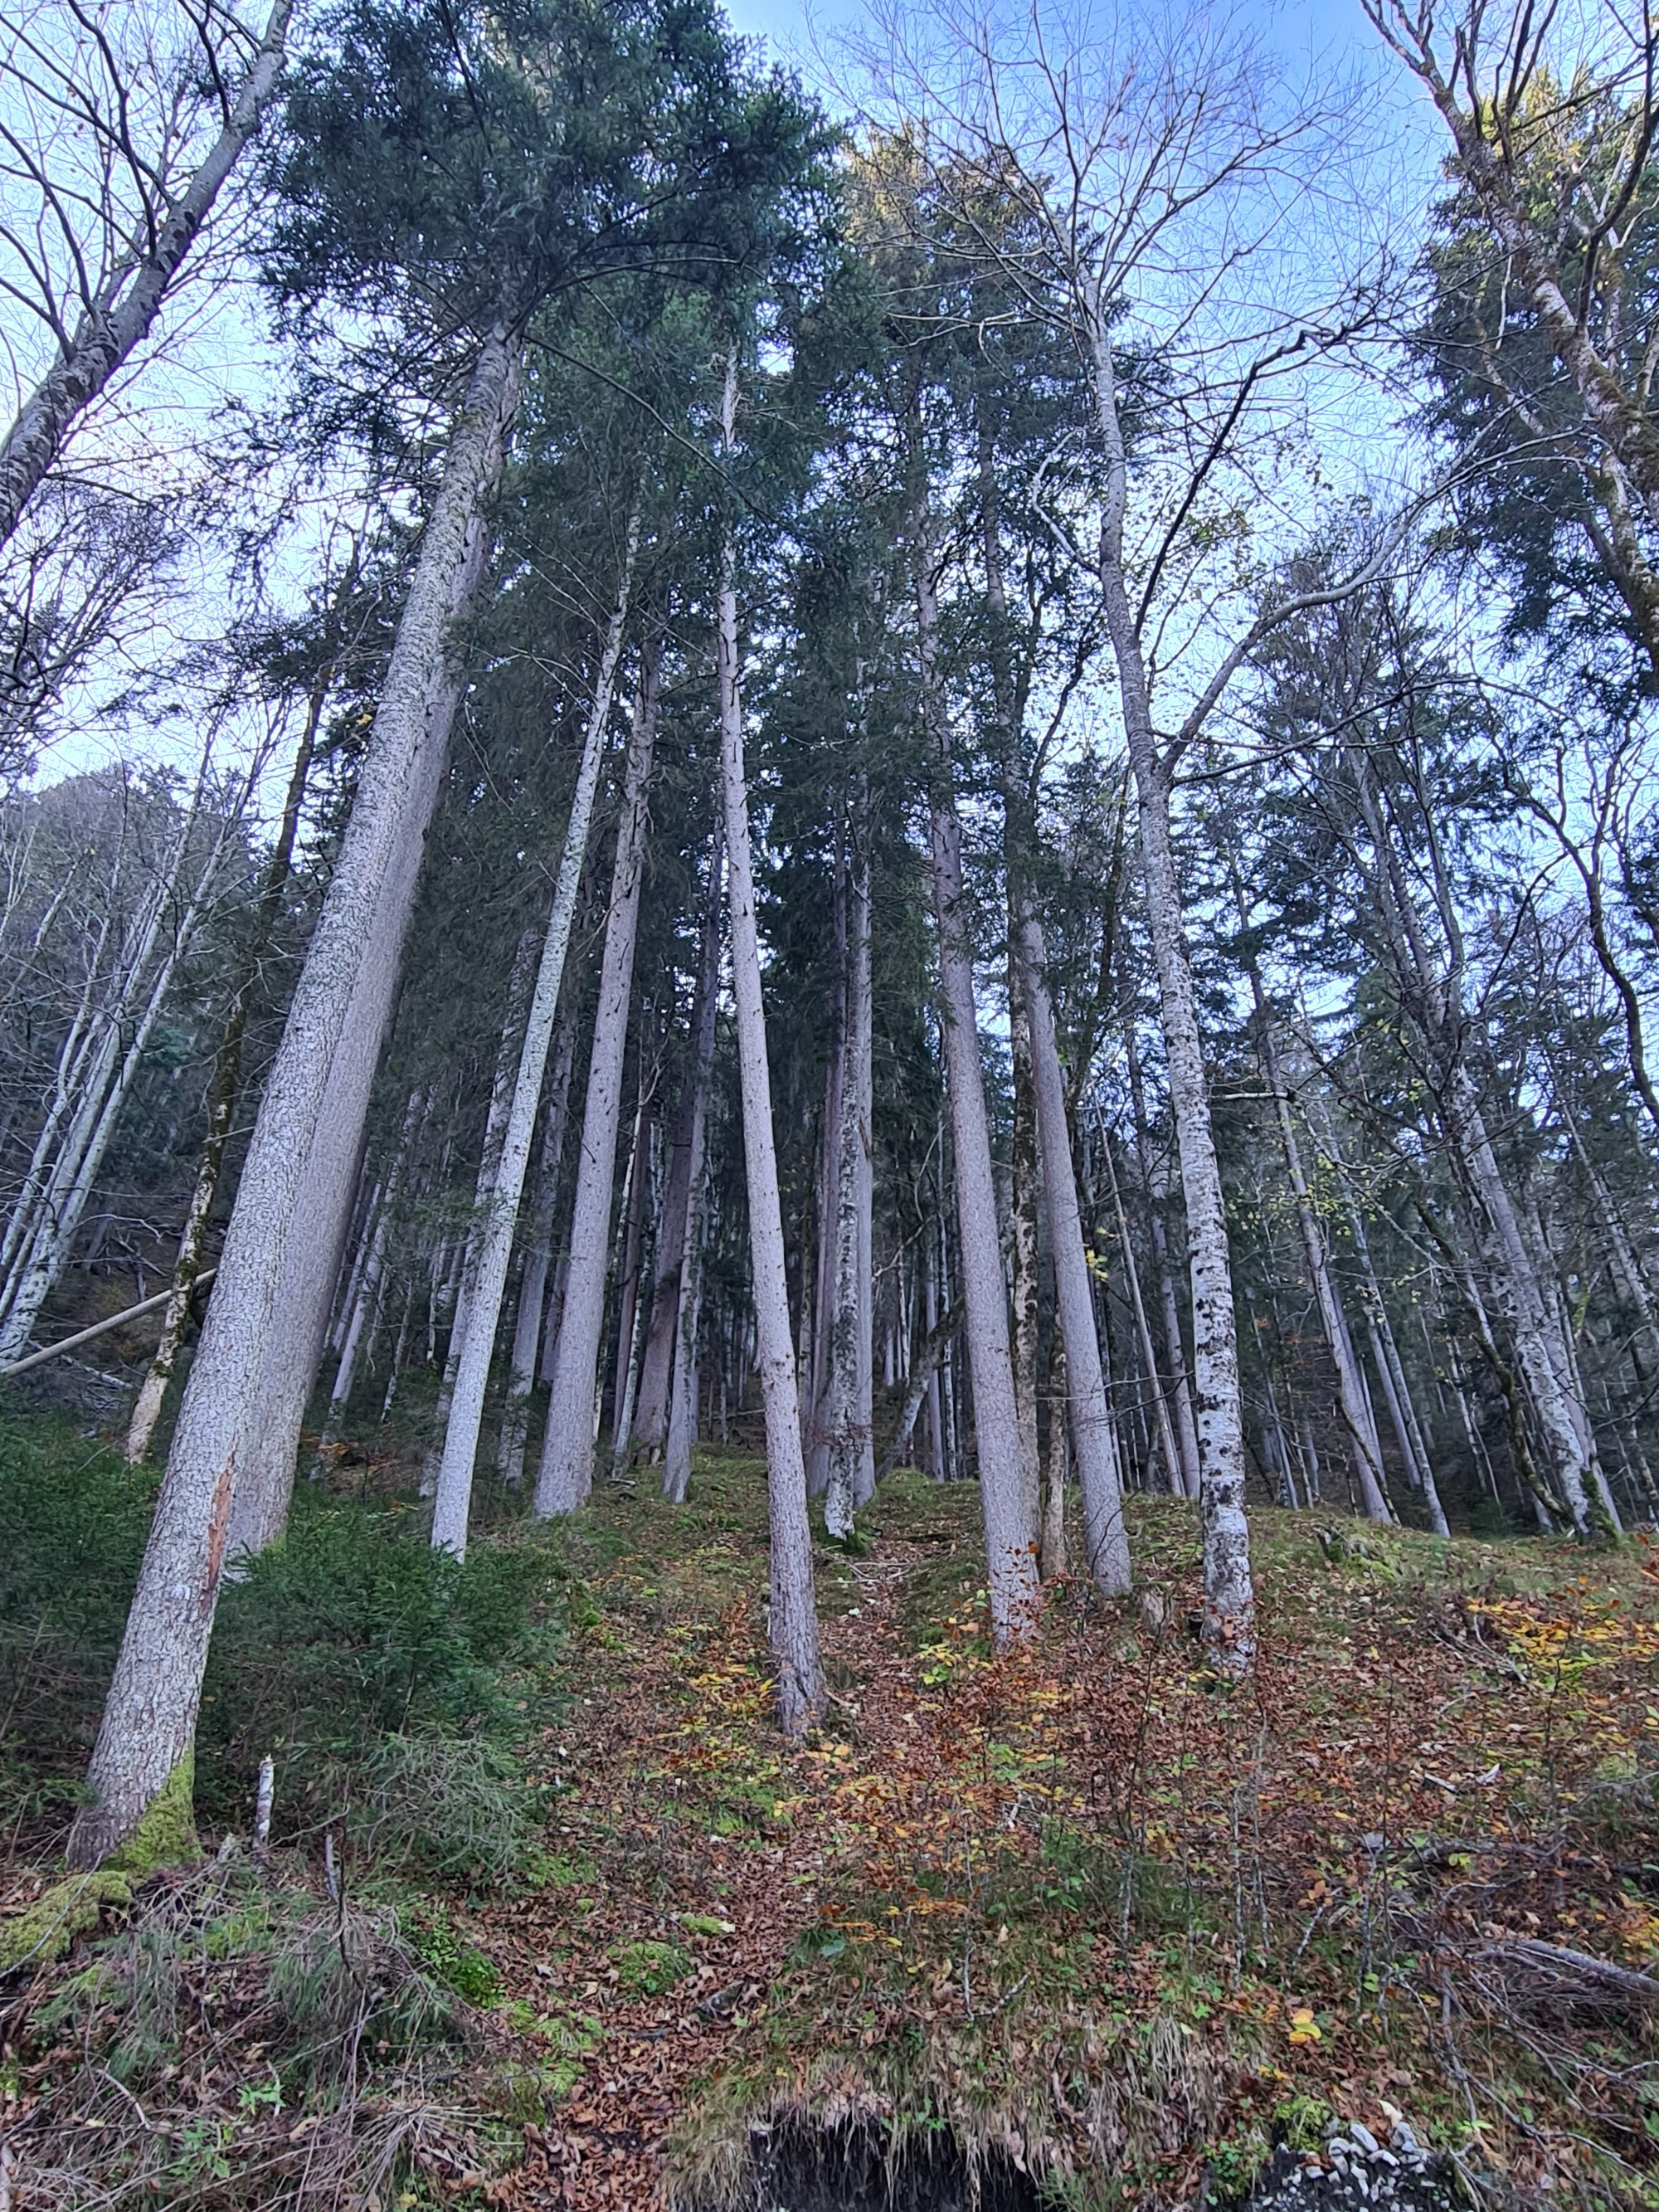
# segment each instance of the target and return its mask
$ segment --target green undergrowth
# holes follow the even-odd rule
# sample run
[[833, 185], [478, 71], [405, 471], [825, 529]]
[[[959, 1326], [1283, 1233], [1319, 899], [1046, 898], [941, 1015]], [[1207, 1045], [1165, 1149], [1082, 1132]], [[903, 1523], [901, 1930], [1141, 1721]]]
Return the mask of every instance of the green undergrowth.
[[[477, 1543], [464, 1565], [430, 1548], [411, 1503], [376, 1494], [362, 1499], [302, 1482], [284, 1539], [223, 1584], [203, 1697], [192, 1779], [195, 1814], [205, 1834], [247, 1829], [258, 1764], [269, 1754], [276, 1766], [275, 1837], [317, 1841], [331, 1829], [341, 1849], [385, 1871], [475, 1887], [507, 1878], [539, 1853], [540, 1798], [526, 1777], [526, 1745], [557, 1704], [560, 1656], [571, 1622], [587, 1603], [564, 1565], [559, 1534], [509, 1523]], [[13, 1849], [49, 1854], [77, 1804], [155, 1496], [155, 1470], [127, 1468], [116, 1450], [58, 1421], [12, 1415], [0, 1411], [0, 1782], [14, 1814]], [[140, 1867], [190, 1856], [188, 1806]]]
[[453, 2189], [457, 2174], [484, 2176], [510, 2161], [516, 2139], [504, 2124], [486, 2120], [491, 2072], [486, 2023], [436, 1938], [410, 1936], [391, 1907], [319, 1896], [302, 1859], [281, 1854], [262, 1867], [237, 1852], [183, 1876], [160, 1877], [129, 1893], [116, 1927], [78, 1948], [36, 2000], [10, 2084], [9, 2138], [18, 2177], [51, 2173], [53, 2203], [210, 2206], [218, 2212], [377, 2202], [413, 2208], [470, 2201]]

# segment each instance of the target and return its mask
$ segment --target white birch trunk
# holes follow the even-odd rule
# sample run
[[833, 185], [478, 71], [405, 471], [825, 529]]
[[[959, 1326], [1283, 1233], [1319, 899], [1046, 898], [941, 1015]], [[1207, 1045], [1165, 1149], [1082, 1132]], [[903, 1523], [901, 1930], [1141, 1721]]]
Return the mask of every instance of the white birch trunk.
[[1171, 833], [1170, 783], [1152, 720], [1145, 661], [1123, 569], [1123, 535], [1127, 495], [1127, 453], [1118, 413], [1109, 330], [1098, 317], [1091, 332], [1097, 419], [1109, 463], [1099, 574], [1139, 814], [1142, 868], [1186, 1211], [1190, 1260], [1194, 1348], [1193, 1376], [1203, 1546], [1204, 1642], [1218, 1666], [1240, 1674], [1253, 1664], [1255, 1645], [1255, 1605], [1244, 1501], [1245, 1465], [1236, 1328], [1224, 1194], [1216, 1153]]
[[[374, 922], [398, 853], [424, 826], [409, 822], [407, 799], [425, 738], [434, 668], [445, 659], [457, 577], [466, 568], [517, 394], [517, 344], [500, 328], [485, 342], [458, 423], [398, 630], [347, 830], [261, 1105], [219, 1265], [210, 1312], [185, 1392], [88, 1774], [94, 1795], [70, 1832], [69, 1860], [76, 1869], [99, 1866], [126, 1840], [163, 1791], [188, 1792], [203, 1670], [230, 1535], [232, 1502], [249, 1447], [282, 1269], [302, 1210], [307, 1160]], [[371, 1060], [377, 1054], [382, 1023], [364, 1043]], [[270, 1364], [278, 1364], [294, 1348], [276, 1346]]]
[[[633, 977], [647, 801], [656, 722], [659, 665], [656, 650], [645, 654], [626, 767], [611, 882], [569, 1242], [569, 1261], [553, 1370], [544, 1450], [535, 1489], [534, 1509], [538, 1518], [574, 1510], [590, 1493], [592, 1474], [592, 1419], [604, 1322], [617, 1146]], [[634, 1170], [637, 1174], [639, 1146], [635, 1141]]]

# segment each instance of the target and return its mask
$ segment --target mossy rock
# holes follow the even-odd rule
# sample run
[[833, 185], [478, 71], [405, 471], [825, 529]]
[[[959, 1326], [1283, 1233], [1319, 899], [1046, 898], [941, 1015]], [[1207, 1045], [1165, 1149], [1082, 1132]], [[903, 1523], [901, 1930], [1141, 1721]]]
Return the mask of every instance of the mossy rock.
[[93, 1931], [106, 1907], [125, 1908], [131, 1904], [131, 1882], [126, 1875], [106, 1867], [92, 1873], [74, 1875], [55, 1884], [24, 1911], [0, 1923], [0, 1972], [62, 1958], [77, 1936]]

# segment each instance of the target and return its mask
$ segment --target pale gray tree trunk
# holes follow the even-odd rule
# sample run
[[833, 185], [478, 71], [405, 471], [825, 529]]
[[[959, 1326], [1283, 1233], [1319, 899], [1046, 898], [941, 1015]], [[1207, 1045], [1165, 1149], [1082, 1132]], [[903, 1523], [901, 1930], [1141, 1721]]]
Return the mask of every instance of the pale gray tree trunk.
[[143, 251], [117, 261], [96, 300], [63, 342], [58, 358], [26, 400], [0, 448], [0, 547], [9, 540], [31, 496], [57, 462], [72, 424], [144, 341], [228, 176], [258, 129], [277, 89], [293, 0], [275, 0], [257, 52], [214, 143], [162, 216]]
[[495, 1184], [480, 1237], [434, 1504], [432, 1544], [460, 1558], [465, 1551], [471, 1489], [489, 1374], [571, 934], [632, 592], [640, 531], [637, 507], [628, 524], [620, 580], [605, 636], [550, 914], [521, 1048]]
[[1367, 1518], [1385, 1524], [1395, 1520], [1387, 1496], [1381, 1446], [1330, 1260], [1323, 1228], [1318, 1218], [1306, 1176], [1287, 1092], [1283, 1084], [1264, 991], [1256, 968], [1251, 963], [1248, 971], [1255, 1003], [1263, 1073], [1273, 1095], [1281, 1143], [1289, 1174], [1305, 1265], [1321, 1314], [1322, 1328], [1336, 1373], [1339, 1406], [1349, 1438], [1350, 1453], [1359, 1494]]
[[42, 1308], [62, 1273], [106, 1155], [172, 983], [216, 890], [239, 817], [225, 814], [188, 888], [184, 880], [187, 849], [199, 818], [200, 793], [181, 826], [170, 867], [154, 893], [155, 926], [146, 933], [142, 958], [133, 968], [118, 1006], [111, 1013], [85, 1091], [66, 1131], [40, 1200], [33, 1233], [16, 1255], [0, 1330], [0, 1364], [21, 1357]]
[[826, 1062], [818, 1161], [816, 1222], [817, 1247], [812, 1270], [814, 1325], [804, 1408], [804, 1444], [809, 1495], [824, 1495], [829, 1483], [834, 1328], [844, 1090], [846, 1079], [848, 982], [846, 829], [839, 823], [833, 860], [830, 933], [834, 974], [833, 1033]]
[[854, 1513], [874, 1492], [872, 1243], [872, 1004], [869, 866], [866, 827], [860, 820], [853, 829], [848, 872], [846, 985], [842, 1040], [831, 1304], [825, 1510], [826, 1528], [832, 1537], [843, 1538], [852, 1530]]
[[94, 934], [76, 1008], [58, 1047], [52, 1095], [0, 1239], [0, 1316], [9, 1312], [33, 1249], [49, 1224], [51, 1196], [75, 1170], [118, 1068], [125, 1034], [144, 994], [173, 902], [179, 894], [194, 816], [179, 817], [167, 856], [125, 927], [118, 927], [118, 906], [128, 860], [123, 839], [106, 890], [106, 904]]
[[[787, 1282], [775, 1149], [744, 762], [734, 541], [728, 532], [722, 547], [717, 609], [717, 655], [722, 793], [757, 1345], [765, 1422], [770, 1544], [770, 1645], [778, 1661], [780, 1716], [786, 1735], [797, 1736], [812, 1723], [822, 1708], [823, 1691], [795, 1352], [791, 1334]], [[729, 455], [735, 443], [738, 368], [735, 349], [727, 357], [722, 412], [723, 445]]]
[[1121, 1595], [1131, 1586], [1131, 1565], [1115, 1434], [1107, 1389], [1087, 1264], [1060, 1064], [1042, 933], [1022, 884], [1018, 894], [1017, 957], [1028, 1019], [1037, 1141], [1054, 1273], [1058, 1328], [1064, 1352], [1070, 1431], [1083, 1501], [1085, 1547], [1091, 1576], [1105, 1595]]
[[433, 1414], [433, 1437], [424, 1457], [419, 1492], [423, 1497], [434, 1495], [463, 1351], [465, 1346], [476, 1285], [479, 1255], [499, 1182], [501, 1153], [516, 1079], [520, 1034], [526, 1013], [526, 998], [538, 949], [536, 931], [522, 932], [511, 971], [475, 1182], [472, 1208], [459, 1255], [453, 1320], [443, 1371]]
[[940, 1021], [951, 1131], [961, 1267], [994, 1639], [1001, 1646], [1035, 1634], [1040, 1601], [1036, 1541], [1024, 1491], [996, 1199], [981, 1064], [971, 952], [971, 928], [963, 881], [961, 830], [952, 787], [947, 714], [937, 668], [938, 611], [932, 524], [925, 497], [918, 501], [913, 523], [921, 712], [932, 752], [931, 864], [941, 985]]
[[1194, 1501], [1200, 1491], [1198, 1443], [1167, 1231], [1155, 1188], [1147, 1137], [1146, 1111], [1133, 1021], [1126, 1028], [1126, 1062], [1130, 1079], [1136, 1162], [1147, 1211], [1149, 1233], [1156, 1270], [1174, 1423], [1179, 1447], [1177, 1490]]
[[[517, 395], [519, 344], [500, 326], [485, 341], [459, 417], [398, 629], [347, 829], [260, 1108], [222, 1255], [204, 1334], [188, 1381], [89, 1771], [93, 1797], [78, 1815], [68, 1847], [72, 1867], [95, 1868], [126, 1843], [164, 1792], [180, 1814], [187, 1810], [203, 1668], [232, 1533], [231, 1510], [258, 1413], [261, 1370], [296, 1356], [296, 1346], [269, 1344], [283, 1267], [301, 1217], [309, 1157], [378, 912], [398, 880], [399, 854], [419, 842], [425, 817], [410, 823], [409, 798], [426, 749], [434, 672], [446, 659], [459, 587], [476, 562], [483, 502], [497, 468]], [[384, 1030], [385, 1014], [356, 1043], [373, 1065]], [[339, 1216], [321, 1231], [337, 1249]]]
[[651, 1163], [652, 1108], [655, 1076], [647, 1066], [647, 1055], [641, 1050], [632, 1145], [623, 1198], [622, 1250], [617, 1274], [617, 1345], [611, 1401], [613, 1409], [612, 1460], [626, 1452], [631, 1431], [634, 1395], [637, 1385], [639, 1288]]
[[1345, 1196], [1351, 1233], [1365, 1280], [1370, 1329], [1407, 1465], [1415, 1459], [1431, 1528], [1443, 1537], [1449, 1534], [1431, 1455], [1417, 1419], [1373, 1262], [1362, 1215], [1350, 1189]]
[[351, 1395], [360, 1356], [378, 1325], [387, 1245], [407, 1159], [426, 1109], [427, 1097], [418, 1088], [410, 1095], [394, 1156], [365, 1226], [363, 1263], [351, 1293], [336, 1371], [331, 1386], [328, 1413], [318, 1450], [319, 1462], [338, 1433]]
[[635, 1420], [635, 1434], [640, 1448], [654, 1453], [665, 1444], [671, 1382], [696, 1176], [701, 1168], [693, 1158], [692, 1133], [702, 1126], [715, 1039], [720, 944], [720, 909], [723, 890], [722, 842], [718, 823], [711, 855], [708, 893], [703, 910], [696, 983], [689, 1025], [686, 1066], [672, 1139], [667, 1188], [654, 1259], [652, 1308]]
[[1605, 1519], [1611, 1533], [1617, 1533], [1617, 1521], [1601, 1497], [1592, 1450], [1587, 1450], [1582, 1414], [1571, 1400], [1561, 1347], [1550, 1342], [1554, 1333], [1542, 1289], [1466, 1070], [1460, 1066], [1455, 1074], [1454, 1126], [1475, 1203], [1476, 1228], [1488, 1268], [1508, 1315], [1518, 1365], [1538, 1423], [1547, 1462], [1576, 1532], [1583, 1535]]
[[[661, 1480], [662, 1494], [672, 1502], [684, 1503], [689, 1489], [696, 1433], [698, 1386], [697, 1358], [702, 1297], [702, 1228], [705, 1206], [704, 1158], [708, 1091], [706, 1083], [696, 1095], [688, 1144], [690, 1164], [689, 1200], [677, 1310], [668, 1415]], [[714, 882], [718, 890], [722, 880], [722, 841], [717, 842], [714, 857]]]
[[1103, 1127], [1101, 1133], [1101, 1149], [1105, 1164], [1123, 1261], [1157, 1426], [1160, 1452], [1169, 1486], [1174, 1496], [1185, 1494], [1182, 1463], [1144, 1299], [1139, 1271], [1112, 1158], [1109, 1135]]
[[1244, 1502], [1245, 1464], [1236, 1328], [1224, 1194], [1215, 1147], [1171, 831], [1170, 777], [1153, 723], [1139, 632], [1128, 599], [1123, 539], [1127, 495], [1127, 452], [1119, 416], [1107, 318], [1097, 313], [1091, 333], [1098, 424], [1106, 452], [1108, 474], [1101, 528], [1099, 574], [1139, 815], [1142, 869], [1185, 1204], [1190, 1261], [1194, 1347], [1193, 1374], [1203, 1545], [1204, 1641], [1215, 1662], [1231, 1674], [1247, 1671], [1255, 1654], [1255, 1603]]
[[1039, 1278], [1038, 1209], [1042, 1196], [1036, 1111], [1032, 1090], [1030, 1035], [1017, 941], [1018, 926], [1011, 910], [1008, 919], [1010, 956], [1008, 972], [1012, 1117], [1009, 1192], [1009, 1279], [1011, 1362], [1019, 1437], [1022, 1512], [1030, 1543], [1039, 1542], [1042, 1502], [1037, 1389]]
[[552, 1259], [552, 1241], [574, 1054], [574, 1027], [570, 1018], [561, 1017], [555, 1044], [529, 1232], [525, 1252], [498, 1449], [498, 1468], [504, 1485], [516, 1490], [522, 1481], [531, 1395], [535, 1384]]
[[[382, 1047], [392, 1019], [428, 826], [444, 779], [453, 721], [465, 684], [457, 633], [476, 603], [492, 541], [484, 511], [519, 400], [520, 341], [499, 325], [483, 347], [426, 531], [371, 739], [386, 726], [388, 781], [373, 787], [378, 815], [383, 796], [390, 808], [374, 833], [375, 880], [360, 903], [355, 893], [345, 908], [359, 933], [343, 1018], [330, 1021], [331, 1044], [321, 1103], [301, 1115], [309, 1132], [296, 1176], [300, 1233], [283, 1233], [275, 1255], [279, 1274], [264, 1339], [272, 1355], [253, 1369], [257, 1403], [240, 1438], [227, 1557], [260, 1552], [282, 1533], [292, 1494], [301, 1425], [316, 1380], [361, 1165], [364, 1127]], [[320, 1031], [306, 1038], [307, 1058], [319, 1044]], [[287, 1200], [276, 1210], [295, 1219]]]
[[[634, 967], [650, 775], [656, 726], [659, 659], [654, 640], [645, 653], [627, 760], [611, 882], [569, 1241], [569, 1259], [534, 1508], [539, 1517], [573, 1511], [590, 1493], [593, 1468], [592, 1412], [604, 1322], [617, 1147]], [[638, 1174], [640, 1146], [635, 1141], [632, 1170]]]

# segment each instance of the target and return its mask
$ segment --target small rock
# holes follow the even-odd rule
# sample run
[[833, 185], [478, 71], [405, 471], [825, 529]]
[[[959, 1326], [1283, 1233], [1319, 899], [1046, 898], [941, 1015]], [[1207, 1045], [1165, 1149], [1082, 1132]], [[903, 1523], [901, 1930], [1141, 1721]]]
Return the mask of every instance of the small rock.
[[1356, 2121], [1350, 2124], [1350, 2133], [1352, 2139], [1361, 2146], [1368, 2154], [1374, 2155], [1379, 2150], [1379, 2144], [1374, 2135], [1361, 2123]]

